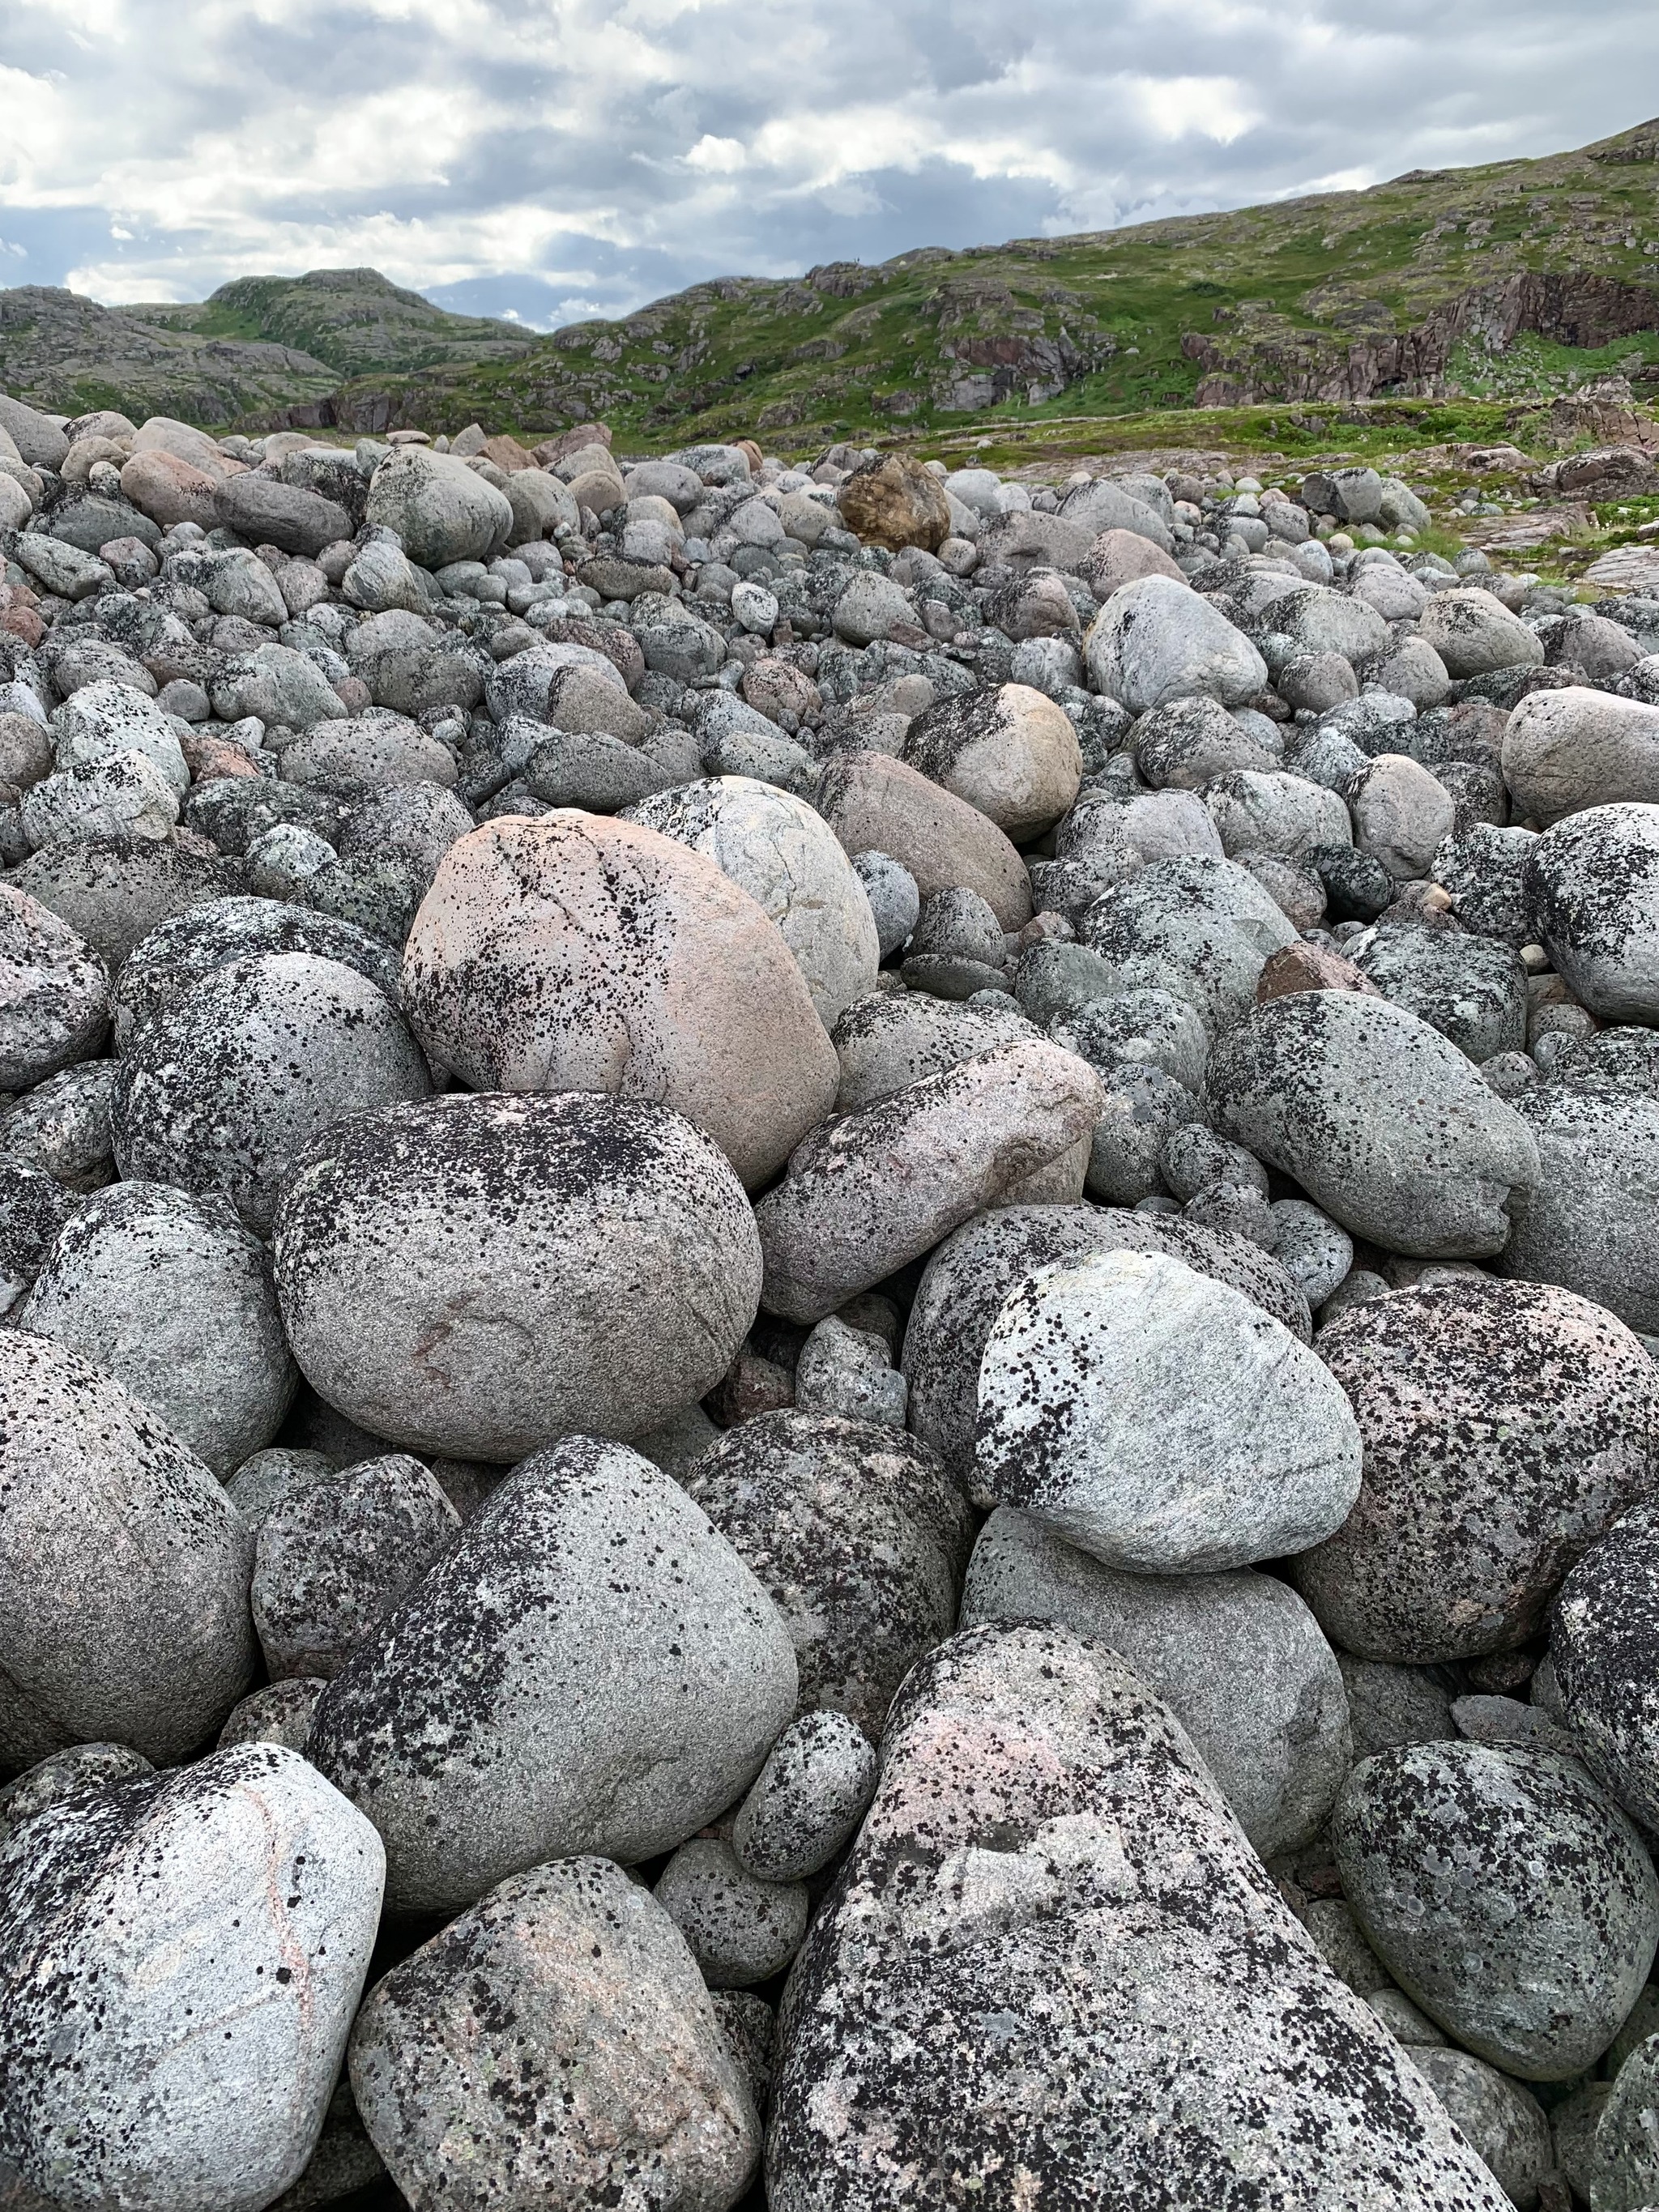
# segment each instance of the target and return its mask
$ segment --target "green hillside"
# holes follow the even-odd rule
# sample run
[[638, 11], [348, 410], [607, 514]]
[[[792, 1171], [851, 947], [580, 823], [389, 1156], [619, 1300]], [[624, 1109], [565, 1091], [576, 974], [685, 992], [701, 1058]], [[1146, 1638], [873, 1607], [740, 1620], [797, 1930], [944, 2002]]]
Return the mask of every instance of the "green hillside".
[[439, 364], [478, 365], [522, 356], [532, 340], [507, 322], [450, 313], [370, 269], [314, 270], [297, 278], [258, 277], [236, 280], [220, 288], [201, 305], [140, 304], [119, 311], [141, 322], [210, 339], [265, 341], [295, 349], [328, 365], [343, 377], [416, 370]]
[[943, 430], [963, 422], [1284, 400], [1331, 401], [1405, 394], [1547, 394], [1610, 366], [1638, 378], [1659, 366], [1659, 124], [1648, 124], [1570, 155], [1406, 176], [1370, 189], [1091, 234], [954, 252], [924, 247], [877, 266], [835, 264], [787, 282], [737, 277], [699, 285], [623, 319], [563, 328], [514, 360], [350, 382], [333, 403], [343, 424], [542, 429], [599, 415], [638, 444], [757, 429], [792, 444], [878, 429]]

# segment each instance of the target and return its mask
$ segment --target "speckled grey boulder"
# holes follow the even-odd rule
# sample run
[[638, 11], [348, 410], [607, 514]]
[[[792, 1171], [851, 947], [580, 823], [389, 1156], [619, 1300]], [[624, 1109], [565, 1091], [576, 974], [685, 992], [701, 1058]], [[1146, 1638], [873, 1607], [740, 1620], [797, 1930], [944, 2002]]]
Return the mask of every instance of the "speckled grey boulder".
[[369, 1961], [380, 1906], [382, 1854], [375, 1832], [301, 1757], [263, 1743], [218, 1752], [195, 1765], [64, 1805], [14, 1835], [0, 1860], [0, 2155], [59, 2205], [199, 2206], [258, 2212], [298, 2178], [316, 2144]]
[[244, 1742], [270, 1741], [302, 1752], [309, 1737], [317, 1703], [325, 1685], [321, 1677], [293, 1677], [263, 1686], [240, 1700], [227, 1717], [217, 1740], [221, 1748]]
[[234, 962], [267, 952], [301, 952], [342, 963], [380, 987], [394, 1005], [398, 998], [398, 960], [385, 944], [346, 921], [271, 899], [238, 896], [213, 899], [167, 919], [146, 935], [122, 969], [113, 994], [116, 1048], [125, 1052], [137, 1029], [204, 977]]
[[510, 1873], [590, 1850], [627, 1862], [673, 1847], [742, 1796], [796, 1705], [797, 1673], [790, 1638], [769, 1596], [740, 1558], [677, 1485], [627, 1447], [574, 1437], [525, 1462], [492, 1496], [452, 1548], [350, 1658], [320, 1699], [307, 1755], [371, 1817], [387, 1843], [389, 1900], [401, 1910], [457, 1910]]
[[[1304, 1303], [1291, 1280], [1270, 1255], [1242, 1237], [1138, 1212], [1086, 1206], [1019, 1206], [980, 1214], [946, 1240], [930, 1258], [908, 1318], [901, 1361], [910, 1388], [909, 1423], [914, 1433], [933, 1448], [964, 1481], [974, 1476], [978, 1378], [984, 1347], [1004, 1299], [1021, 1279], [1040, 1266], [1110, 1250], [1164, 1254], [1234, 1288], [1306, 1342], [1312, 1334]], [[992, 1503], [981, 1492], [975, 1503]]]
[[853, 856], [852, 865], [865, 889], [877, 928], [880, 957], [886, 960], [902, 947], [915, 927], [920, 913], [921, 900], [914, 876], [900, 862], [880, 852], [866, 851]]
[[1336, 1658], [1306, 1607], [1275, 1577], [1250, 1571], [1194, 1575], [1140, 1575], [1118, 1571], [1049, 1533], [1024, 1513], [999, 1508], [980, 1533], [968, 1571], [960, 1619], [963, 1628], [996, 1620], [1054, 1622], [1112, 1648], [1179, 1719], [1255, 1848], [1265, 1859], [1310, 1842], [1326, 1820], [1352, 1763], [1346, 1696]]
[[1126, 987], [1164, 988], [1191, 1002], [1212, 1039], [1242, 1021], [1254, 1006], [1260, 973], [1269, 956], [1296, 939], [1296, 932], [1272, 897], [1248, 871], [1231, 860], [1191, 855], [1154, 861], [1131, 881], [1116, 885], [1088, 911], [1082, 932], [1085, 945], [1115, 964]]
[[939, 699], [909, 724], [901, 758], [983, 813], [1016, 842], [1027, 841], [1050, 829], [1075, 801], [1084, 767], [1076, 731], [1062, 708], [1026, 684], [1007, 683]]
[[338, 1125], [320, 1141], [286, 1187], [274, 1224], [273, 1261], [281, 1310], [298, 1364], [324, 1398], [372, 1433], [416, 1449], [507, 1462], [568, 1432], [640, 1435], [708, 1391], [725, 1372], [756, 1315], [762, 1267], [754, 1219], [735, 1174], [714, 1144], [677, 1113], [579, 1092], [546, 1098], [453, 1094]]
[[459, 459], [407, 447], [390, 454], [375, 470], [368, 494], [366, 520], [395, 531], [409, 559], [434, 570], [459, 561], [486, 558], [508, 541], [513, 512], [507, 498]]
[[1576, 684], [1531, 693], [1518, 702], [1504, 729], [1501, 766], [1517, 813], [1549, 825], [1583, 811], [1623, 802], [1648, 803], [1659, 798], [1659, 708], [1643, 701]]
[[679, 1846], [655, 1885], [656, 1899], [683, 1933], [710, 1988], [749, 1988], [786, 1969], [799, 1948], [809, 1919], [809, 1894], [801, 1882], [762, 1881], [740, 1863], [729, 1844], [716, 1838], [698, 1838]]
[[1036, 1030], [1015, 1008], [967, 1006], [918, 991], [873, 992], [845, 1011], [831, 1033], [841, 1067], [836, 1108], [844, 1113], [890, 1097], [926, 1076], [940, 1073], [1001, 1044], [1036, 1036]]
[[148, 1023], [131, 1042], [112, 1097], [112, 1127], [116, 1158], [124, 1177], [149, 1179], [226, 1198], [250, 1228], [269, 1228], [281, 1179], [313, 1138], [343, 1116], [428, 1096], [431, 1086], [426, 1062], [398, 1012], [380, 989], [340, 962], [298, 952], [259, 955], [214, 970]]
[[1659, 1504], [1649, 1497], [1636, 1504], [1588, 1550], [1560, 1589], [1552, 1617], [1550, 1653], [1570, 1728], [1589, 1768], [1618, 1800], [1650, 1829], [1659, 1829]]
[[31, 1767], [0, 1790], [0, 1844], [25, 1821], [52, 1807], [93, 1796], [153, 1772], [152, 1763], [125, 1745], [112, 1743], [81, 1743], [55, 1753]]
[[1539, 1179], [1538, 1147], [1528, 1125], [1493, 1092], [1466, 1055], [1415, 1015], [1383, 1000], [1347, 992], [1299, 992], [1265, 1004], [1212, 1052], [1204, 1092], [1216, 1127], [1299, 1182], [1307, 1194], [1347, 1229], [1393, 1250], [1425, 1258], [1484, 1256], [1500, 1250], [1510, 1233], [1507, 1202]]
[[1334, 1978], [1280, 1900], [1175, 1721], [1106, 1648], [1054, 1628], [984, 1626], [957, 1637], [915, 1670], [889, 1721], [879, 1790], [835, 1895], [816, 1918], [792, 1978], [775, 2087], [767, 2182], [773, 2212], [912, 2212], [919, 2203], [971, 2202], [990, 2212], [1040, 2205], [1251, 2207], [1253, 2212], [1301, 2212], [1311, 2203], [1437, 2212], [1503, 2212], [1504, 2199], [1370, 2008]]
[[1356, 1762], [1383, 1750], [1413, 1743], [1456, 1740], [1459, 1732], [1452, 1715], [1452, 1694], [1429, 1668], [1359, 1659], [1343, 1650], [1336, 1654], [1346, 1694]]
[[80, 936], [40, 902], [10, 885], [0, 884], [0, 1090], [15, 1091], [27, 1089], [96, 1051], [109, 1026], [109, 987], [104, 965]]
[[741, 2197], [759, 2153], [760, 2130], [748, 2089], [718, 2025], [712, 2001], [684, 1938], [650, 1893], [602, 1858], [579, 1856], [509, 1878], [381, 1978], [366, 2002], [350, 2039], [351, 2081], [361, 2118], [402, 2192], [415, 2204], [443, 2204], [456, 2212], [505, 2212], [505, 2207], [603, 2205], [725, 2212]]
[[1345, 1231], [1320, 1208], [1303, 1200], [1285, 1199], [1273, 1203], [1270, 1209], [1273, 1236], [1273, 1255], [1291, 1276], [1313, 1310], [1322, 1307], [1346, 1278], [1353, 1264], [1353, 1244]]
[[1546, 1084], [1521, 1095], [1513, 1103], [1536, 1146], [1540, 1169], [1534, 1184], [1514, 1194], [1512, 1232], [1498, 1263], [1503, 1273], [1522, 1279], [1559, 1285], [1609, 1309], [1634, 1329], [1659, 1334], [1659, 1098]]
[[1522, 884], [1535, 932], [1574, 995], [1602, 1021], [1659, 1022], [1659, 805], [1621, 805], [1595, 807], [1558, 824], [1534, 842], [1526, 859]]
[[1659, 1882], [1635, 1828], [1577, 1761], [1530, 1748], [1459, 1742], [1408, 1747], [1378, 1754], [1357, 1766], [1337, 1805], [1331, 1831], [1344, 1891], [1370, 1942], [1407, 1995], [1474, 2054], [1524, 2080], [1565, 2081], [1586, 2069], [1611, 2042], [1644, 1985], [1659, 1936]]
[[300, 1447], [279, 1446], [256, 1452], [240, 1466], [226, 1483], [226, 1491], [240, 1516], [257, 1529], [277, 1504], [307, 1485], [330, 1478], [337, 1470], [335, 1462], [321, 1451]]
[[1561, 1290], [1461, 1275], [1396, 1292], [1352, 1310], [1321, 1332], [1319, 1352], [1352, 1404], [1365, 1454], [1359, 1498], [1344, 1527], [1291, 1564], [1291, 1577], [1334, 1642], [1367, 1658], [1418, 1663], [1458, 1659], [1510, 1648], [1535, 1633], [1566, 1571], [1659, 1476], [1659, 1371], [1632, 1334], [1604, 1310]]
[[1525, 969], [1514, 949], [1491, 939], [1463, 932], [1381, 925], [1344, 946], [1344, 953], [1375, 986], [1382, 997], [1420, 1017], [1477, 1063], [1526, 1047], [1528, 1005]]
[[1267, 667], [1255, 647], [1219, 611], [1182, 580], [1153, 574], [1124, 584], [1109, 598], [1088, 633], [1085, 651], [1092, 688], [1118, 701], [1135, 714], [1182, 697], [1207, 695], [1230, 708], [1254, 696], [1267, 686]]
[[873, 1794], [877, 1776], [877, 1756], [869, 1739], [851, 1717], [833, 1709], [818, 1709], [802, 1716], [781, 1735], [737, 1814], [731, 1836], [733, 1852], [747, 1871], [767, 1881], [794, 1881], [820, 1871], [852, 1838]]
[[956, 1485], [927, 1447], [894, 1431], [833, 1417], [781, 1410], [760, 1415], [731, 1430], [681, 1477], [686, 1489], [768, 1590], [790, 1632], [799, 1670], [800, 1710], [826, 1705], [847, 1712], [875, 1738], [890, 1702], [908, 1667], [951, 1632], [971, 1538], [970, 1516]]
[[1031, 1038], [999, 1046], [815, 1130], [791, 1155], [787, 1176], [760, 1200], [755, 1211], [765, 1263], [762, 1302], [769, 1311], [811, 1323], [926, 1253], [972, 1214], [1007, 1197], [1014, 1186], [1059, 1160], [1089, 1134], [1100, 1110], [1101, 1081], [1085, 1062], [1043, 1038]]
[[393, 1454], [348, 1468], [338, 1477], [307, 1486], [274, 1507], [259, 1528], [251, 1595], [254, 1620], [272, 1681], [292, 1676], [333, 1679], [355, 1644], [369, 1632], [456, 1540], [460, 1517], [428, 1468], [405, 1454]]
[[1655, 2113], [1659, 2106], [1659, 2035], [1649, 2038], [1630, 2055], [1607, 2092], [1594, 2125], [1593, 2142], [1581, 2173], [1573, 2178], [1588, 2181], [1589, 2200], [1595, 2212], [1646, 2212], [1659, 2198], [1659, 2143], [1655, 2141]]
[[1461, 2050], [1417, 2046], [1412, 2058], [1462, 2133], [1517, 2208], [1536, 2207], [1539, 2197], [1539, 2180], [1555, 2164], [1549, 2120], [1536, 2097], [1492, 2066]]
[[129, 1181], [95, 1194], [59, 1231], [19, 1317], [20, 1327], [74, 1349], [120, 1380], [222, 1479], [276, 1436], [298, 1380], [278, 1315], [266, 1251], [223, 1205], [159, 1182]]
[[108, 1107], [119, 1064], [112, 1059], [97, 1059], [64, 1069], [33, 1087], [0, 1119], [0, 1153], [42, 1170], [70, 1191], [86, 1194], [101, 1188], [116, 1179]]
[[34, 897], [70, 925], [115, 973], [141, 939], [167, 917], [192, 905], [227, 896], [241, 889], [234, 864], [177, 843], [112, 832], [38, 852], [8, 875], [10, 884]]
[[1091, 1000], [1054, 1018], [1048, 1027], [1054, 1040], [1081, 1055], [1104, 1075], [1111, 1066], [1123, 1065], [1153, 1066], [1194, 1094], [1201, 1086], [1209, 1047], [1202, 1023], [1191, 1003], [1161, 988], [1146, 988]]
[[257, 1652], [246, 1601], [253, 1539], [212, 1474], [125, 1387], [74, 1352], [17, 1330], [0, 1331], [0, 1766], [22, 1768], [68, 1745], [88, 1741], [124, 1741], [156, 1762], [180, 1759], [211, 1735], [246, 1686]]
[[1316, 1354], [1240, 1292], [1162, 1255], [1112, 1251], [1039, 1268], [1015, 1284], [992, 1326], [980, 1364], [976, 1463], [984, 1491], [1110, 1565], [1142, 1574], [1211, 1572], [1300, 1551], [1340, 1527], [1360, 1487], [1360, 1439], [1349, 1404]]

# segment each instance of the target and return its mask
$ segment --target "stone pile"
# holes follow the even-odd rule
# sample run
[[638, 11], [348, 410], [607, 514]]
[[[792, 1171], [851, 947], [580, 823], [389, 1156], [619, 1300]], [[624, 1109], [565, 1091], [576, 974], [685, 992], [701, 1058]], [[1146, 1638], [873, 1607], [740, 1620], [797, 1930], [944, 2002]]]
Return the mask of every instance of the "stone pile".
[[1595, 603], [1415, 545], [1427, 517], [1404, 483], [1352, 468], [1287, 483], [1086, 472], [1048, 489], [847, 447], [793, 468], [746, 441], [630, 461], [592, 423], [551, 439], [217, 440], [178, 422], [52, 418], [0, 398], [0, 2203], [184, 2212], [379, 2205], [869, 2212], [917, 2207], [1630, 2212], [1656, 2201], [1659, 1465], [1659, 602]]

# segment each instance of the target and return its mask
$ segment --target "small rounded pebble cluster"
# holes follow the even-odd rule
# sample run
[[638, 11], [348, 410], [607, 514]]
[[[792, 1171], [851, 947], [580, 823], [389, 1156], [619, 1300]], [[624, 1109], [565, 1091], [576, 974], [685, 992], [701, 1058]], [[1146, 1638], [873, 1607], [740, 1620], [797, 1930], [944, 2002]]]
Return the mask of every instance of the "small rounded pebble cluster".
[[1640, 2212], [1659, 2192], [1659, 602], [1574, 596], [1416, 543], [1428, 517], [1398, 479], [1341, 466], [1289, 483], [1100, 468], [1044, 485], [847, 446], [792, 467], [748, 440], [630, 459], [592, 422], [551, 438], [229, 436], [103, 411], [63, 421], [0, 397], [0, 2203], [21, 2212]]

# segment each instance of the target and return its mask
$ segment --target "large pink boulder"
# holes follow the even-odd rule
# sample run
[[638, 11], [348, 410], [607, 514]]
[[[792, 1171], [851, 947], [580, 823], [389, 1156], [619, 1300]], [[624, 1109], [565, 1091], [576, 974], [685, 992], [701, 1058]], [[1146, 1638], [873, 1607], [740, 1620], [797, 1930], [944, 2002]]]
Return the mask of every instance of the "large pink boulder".
[[120, 478], [123, 495], [136, 507], [164, 530], [185, 520], [210, 531], [219, 525], [214, 499], [221, 479], [170, 452], [158, 448], [135, 453], [123, 466]]
[[594, 1091], [665, 1104], [683, 1113], [715, 1140], [749, 1188], [765, 1182], [834, 1103], [839, 1062], [785, 939], [761, 906], [706, 856], [637, 823], [558, 809], [538, 817], [499, 817], [450, 847], [406, 941], [403, 975], [407, 1014], [428, 1053], [477, 1091], [529, 1092]]

